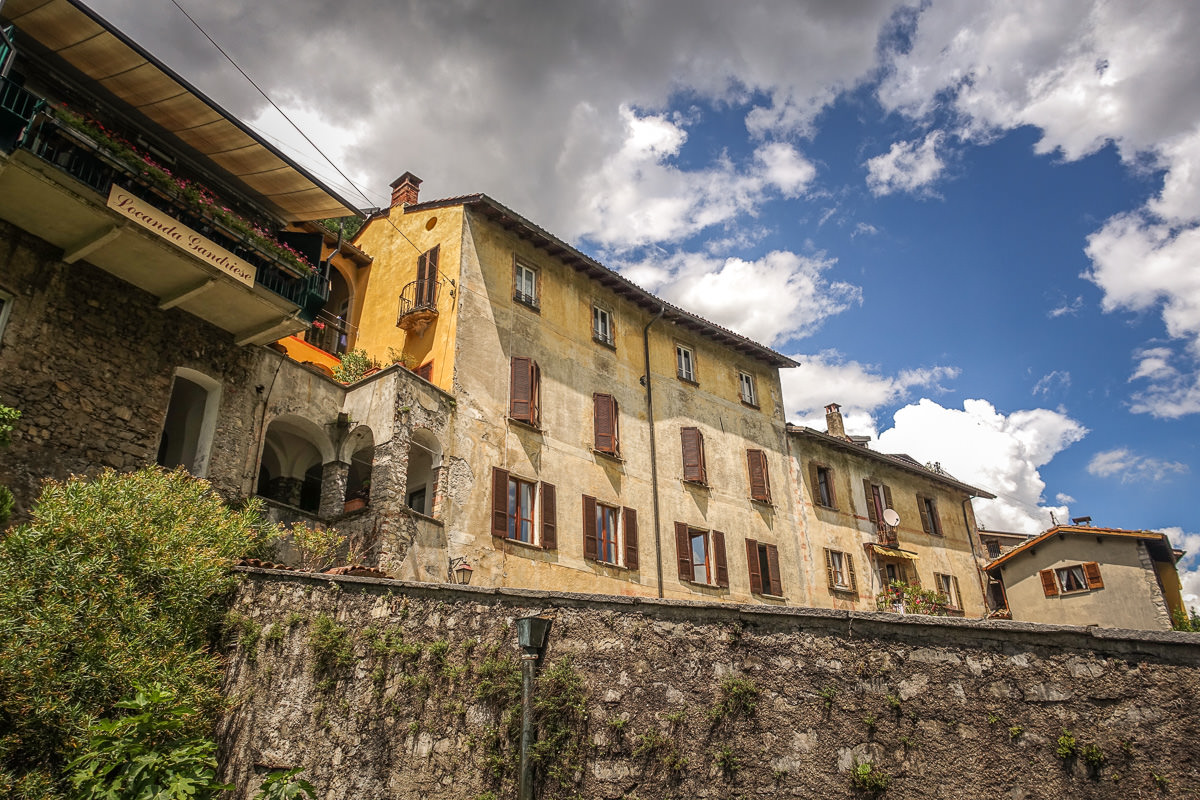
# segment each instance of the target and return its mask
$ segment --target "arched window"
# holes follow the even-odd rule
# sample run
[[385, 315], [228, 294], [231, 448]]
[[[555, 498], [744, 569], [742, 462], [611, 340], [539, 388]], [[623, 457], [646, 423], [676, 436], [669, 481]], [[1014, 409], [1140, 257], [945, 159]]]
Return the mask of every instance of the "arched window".
[[271, 421], [267, 429], [260, 466], [257, 494], [261, 496], [315, 513], [320, 507], [323, 465], [332, 459], [333, 448], [322, 428], [305, 419], [292, 415], [284, 415]]
[[206, 475], [216, 425], [220, 394], [220, 384], [210, 377], [191, 369], [179, 368], [176, 373], [160, 440], [157, 463], [167, 468], [182, 467], [199, 478]]

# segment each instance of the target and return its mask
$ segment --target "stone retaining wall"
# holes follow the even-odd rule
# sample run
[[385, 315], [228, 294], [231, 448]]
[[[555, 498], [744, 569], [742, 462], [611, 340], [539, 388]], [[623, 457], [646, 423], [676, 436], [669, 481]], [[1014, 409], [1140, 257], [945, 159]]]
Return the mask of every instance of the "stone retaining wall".
[[[1200, 636], [842, 612], [458, 587], [248, 570], [233, 609], [243, 620], [227, 674], [227, 691], [236, 703], [220, 728], [225, 776], [245, 799], [270, 769], [301, 766], [322, 798], [515, 798], [512, 684], [518, 653], [512, 620], [535, 612], [555, 615], [543, 663], [538, 692], [549, 704], [540, 735], [561, 734], [545, 754], [539, 790], [541, 797], [634, 798], [867, 797], [871, 790], [851, 784], [854, 766], [870, 764], [872, 776], [887, 776], [887, 797], [1022, 798], [1187, 796], [1200, 789]], [[1055, 755], [1068, 734], [1075, 743], [1072, 757]]]

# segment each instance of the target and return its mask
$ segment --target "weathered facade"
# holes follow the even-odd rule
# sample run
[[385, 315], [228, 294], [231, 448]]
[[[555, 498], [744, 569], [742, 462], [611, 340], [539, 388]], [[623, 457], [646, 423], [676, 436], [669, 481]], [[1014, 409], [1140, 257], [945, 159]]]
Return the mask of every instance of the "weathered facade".
[[1022, 543], [987, 565], [986, 572], [1001, 585], [1012, 620], [1152, 630], [1170, 630], [1173, 613], [1186, 613], [1176, 563], [1183, 553], [1173, 549], [1167, 535], [1153, 531], [1134, 531], [1076, 525], [1055, 527]]
[[805, 585], [809, 590], [806, 605], [853, 610], [876, 609], [878, 596], [894, 581], [920, 586], [944, 595], [946, 613], [971, 617], [983, 616], [985, 608], [977, 563], [978, 547], [971, 497], [993, 498], [991, 494], [921, 465], [908, 456], [883, 454], [866, 448], [865, 441], [846, 436], [837, 404], [827, 407], [828, 430], [824, 432], [789, 425], [793, 478], [800, 494]]

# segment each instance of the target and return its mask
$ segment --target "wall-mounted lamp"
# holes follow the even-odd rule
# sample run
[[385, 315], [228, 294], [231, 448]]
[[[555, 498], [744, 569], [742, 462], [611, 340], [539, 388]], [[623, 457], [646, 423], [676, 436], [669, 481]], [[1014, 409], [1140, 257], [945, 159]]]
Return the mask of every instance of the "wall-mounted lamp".
[[465, 557], [458, 557], [450, 560], [448, 567], [448, 575], [450, 582], [461, 585], [469, 585], [473, 574], [473, 569], [467, 561]]

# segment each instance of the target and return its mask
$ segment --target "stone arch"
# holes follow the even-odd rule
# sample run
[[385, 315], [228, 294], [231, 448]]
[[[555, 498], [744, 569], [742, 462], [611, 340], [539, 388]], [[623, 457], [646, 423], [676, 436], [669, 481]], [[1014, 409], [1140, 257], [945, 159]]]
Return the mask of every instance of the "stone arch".
[[182, 467], [198, 477], [204, 477], [207, 473], [212, 444], [217, 424], [221, 387], [220, 382], [196, 370], [181, 367], [176, 370], [160, 439], [157, 463], [167, 468]]
[[415, 428], [411, 430], [407, 466], [405, 503], [412, 509], [427, 516], [435, 516], [438, 480], [441, 471], [443, 455], [441, 443], [430, 429]]
[[323, 465], [333, 459], [335, 451], [324, 428], [302, 417], [288, 414], [275, 417], [268, 426], [261, 455], [257, 494], [281, 502], [312, 512], [318, 511], [320, 503]]

